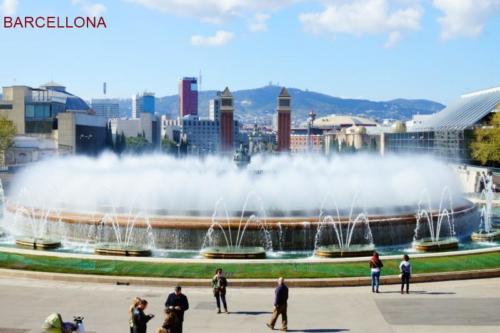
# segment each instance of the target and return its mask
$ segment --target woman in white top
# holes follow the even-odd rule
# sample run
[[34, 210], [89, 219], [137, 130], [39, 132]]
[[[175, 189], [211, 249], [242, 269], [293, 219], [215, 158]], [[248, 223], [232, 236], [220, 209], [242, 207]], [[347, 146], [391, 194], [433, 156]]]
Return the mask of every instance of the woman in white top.
[[410, 262], [409, 256], [405, 254], [402, 261], [399, 266], [401, 279], [401, 294], [405, 293], [404, 292], [404, 287], [406, 284], [406, 293], [409, 294], [409, 285], [412, 272], [412, 268]]

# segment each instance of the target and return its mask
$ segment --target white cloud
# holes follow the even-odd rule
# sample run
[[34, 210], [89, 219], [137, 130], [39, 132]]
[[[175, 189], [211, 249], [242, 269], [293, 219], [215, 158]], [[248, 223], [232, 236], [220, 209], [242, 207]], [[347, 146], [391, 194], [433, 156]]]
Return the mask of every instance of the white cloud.
[[248, 16], [258, 13], [268, 11], [273, 11], [286, 6], [291, 3], [298, 0], [124, 0], [129, 2], [138, 4], [150, 9], [177, 15], [197, 18], [205, 22], [212, 23], [222, 23], [226, 18]]
[[398, 31], [394, 31], [390, 33], [385, 44], [386, 49], [387, 48], [391, 48], [394, 46], [401, 40], [402, 36], [400, 32]]
[[19, 3], [18, 0], [3, 0], [0, 4], [0, 13], [2, 13], [2, 15], [9, 16], [14, 15], [17, 9]]
[[433, 5], [438, 9], [442, 11], [444, 15], [437, 19], [441, 26], [441, 38], [446, 40], [455, 37], [463, 36], [466, 37], [475, 37], [481, 34], [488, 19], [494, 16], [500, 16], [500, 0], [433, 0]]
[[414, 31], [420, 29], [420, 21], [423, 14], [423, 11], [418, 1], [362, 0], [326, 2], [324, 10], [320, 12], [304, 13], [299, 16], [299, 18], [307, 32], [318, 34], [324, 33], [333, 35], [342, 33], [356, 35], [356, 36], [388, 34], [387, 47], [393, 47], [401, 38], [403, 33], [409, 31]]
[[249, 25], [249, 30], [253, 32], [258, 32], [267, 31], [267, 21], [270, 17], [270, 15], [268, 14], [262, 13], [258, 13], [254, 15], [253, 19]]
[[230, 42], [234, 38], [234, 34], [231, 32], [221, 30], [216, 32], [214, 36], [207, 36], [195, 35], [191, 37], [191, 44], [197, 46], [221, 46], [226, 44]]
[[93, 3], [86, 0], [72, 0], [73, 5], [75, 5], [80, 6], [81, 10], [87, 15], [91, 17], [97, 17], [102, 16], [107, 9], [105, 5], [98, 3]]

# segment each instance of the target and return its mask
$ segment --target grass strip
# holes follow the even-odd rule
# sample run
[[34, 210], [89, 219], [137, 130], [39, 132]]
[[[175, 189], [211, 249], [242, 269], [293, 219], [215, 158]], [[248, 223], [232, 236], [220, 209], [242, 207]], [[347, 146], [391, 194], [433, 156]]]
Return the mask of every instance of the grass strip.
[[[216, 263], [156, 263], [136, 261], [105, 260], [89, 258], [79, 259], [58, 257], [49, 255], [43, 256], [0, 252], [0, 267], [3, 268], [45, 272], [126, 276], [176, 278], [208, 278], [212, 276], [216, 268], [222, 266], [231, 278], [276, 278], [283, 275], [289, 278], [325, 278], [360, 277], [369, 275], [368, 262], [341, 263], [337, 262], [327, 263], [265, 263], [228, 263], [223, 265]], [[464, 255], [459, 256], [418, 258], [412, 259], [413, 273], [435, 273], [500, 268], [500, 252]], [[399, 260], [384, 260], [383, 275], [399, 275]]]

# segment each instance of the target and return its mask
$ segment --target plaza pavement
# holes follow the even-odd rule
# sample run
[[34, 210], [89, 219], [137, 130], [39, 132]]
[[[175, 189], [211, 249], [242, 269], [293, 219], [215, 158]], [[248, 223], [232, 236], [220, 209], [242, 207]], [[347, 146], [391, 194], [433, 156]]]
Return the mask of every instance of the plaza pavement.
[[[289, 306], [289, 332], [394, 332], [398, 333], [427, 332], [465, 333], [472, 332], [500, 332], [500, 278], [415, 284], [412, 288], [413, 294], [400, 296], [397, 285], [381, 286], [381, 294], [372, 294], [369, 287], [319, 288], [291, 288]], [[128, 333], [128, 319], [127, 311], [132, 296], [145, 297], [150, 303], [146, 313], [155, 313], [156, 317], [150, 322], [148, 332], [153, 332], [161, 325], [163, 305], [170, 288], [122, 286], [99, 284], [44, 281], [16, 278], [0, 278], [0, 298], [3, 304], [0, 310], [0, 333], [16, 333], [41, 332], [40, 327], [45, 317], [52, 312], [60, 312], [66, 320], [80, 314], [84, 316], [87, 331], [103, 333]], [[191, 309], [187, 312], [184, 332], [192, 333], [211, 332], [271, 332], [264, 324], [269, 320], [274, 291], [270, 288], [228, 289], [228, 301], [231, 314], [216, 314], [212, 291], [208, 288], [183, 288], [190, 301]]]

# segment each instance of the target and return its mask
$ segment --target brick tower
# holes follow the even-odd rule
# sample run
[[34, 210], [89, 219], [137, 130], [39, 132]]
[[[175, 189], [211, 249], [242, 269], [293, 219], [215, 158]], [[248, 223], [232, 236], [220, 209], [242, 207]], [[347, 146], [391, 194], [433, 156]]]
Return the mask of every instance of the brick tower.
[[233, 115], [234, 111], [233, 102], [233, 97], [227, 86], [220, 96], [220, 144], [221, 144], [220, 148], [221, 152], [229, 152], [233, 150], [234, 146], [234, 119]]
[[288, 152], [290, 149], [291, 122], [291, 98], [286, 88], [283, 87], [278, 98], [277, 119], [277, 146], [279, 152]]

